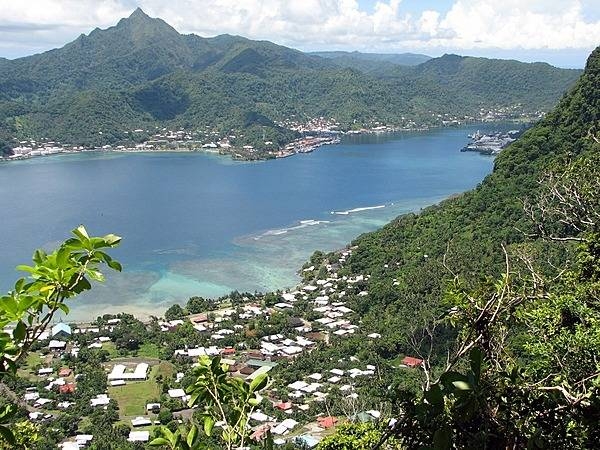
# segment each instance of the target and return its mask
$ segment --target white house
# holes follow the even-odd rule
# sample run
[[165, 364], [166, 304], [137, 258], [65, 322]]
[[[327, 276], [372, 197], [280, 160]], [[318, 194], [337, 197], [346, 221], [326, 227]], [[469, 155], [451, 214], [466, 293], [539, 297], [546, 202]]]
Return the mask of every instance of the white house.
[[138, 363], [133, 372], [128, 372], [126, 366], [121, 364], [116, 364], [113, 368], [111, 372], [108, 376], [108, 380], [145, 380], [147, 377], [147, 373], [149, 366], [147, 363]]

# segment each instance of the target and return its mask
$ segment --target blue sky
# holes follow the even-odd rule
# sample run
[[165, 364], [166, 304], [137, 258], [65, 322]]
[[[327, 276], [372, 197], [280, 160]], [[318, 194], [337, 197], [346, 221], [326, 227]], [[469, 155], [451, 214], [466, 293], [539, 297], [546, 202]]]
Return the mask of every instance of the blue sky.
[[302, 50], [353, 50], [390, 53], [411, 52], [437, 56], [447, 53], [547, 62], [562, 67], [583, 67], [587, 56], [600, 42], [600, 0], [169, 0], [8, 0], [0, 0], [0, 57], [15, 58], [60, 47], [96, 27], [107, 28], [130, 14], [138, 6], [152, 17], [160, 17], [183, 33], [194, 33], [204, 37], [226, 33], [240, 35], [255, 39], [263, 39]]
[[[436, 10], [440, 12], [447, 12], [451, 7], [454, 1], [448, 0], [405, 0], [401, 2], [402, 10], [414, 14], [419, 14], [425, 10]], [[359, 0], [358, 3], [361, 9], [368, 12], [372, 12], [376, 1], [374, 0]]]

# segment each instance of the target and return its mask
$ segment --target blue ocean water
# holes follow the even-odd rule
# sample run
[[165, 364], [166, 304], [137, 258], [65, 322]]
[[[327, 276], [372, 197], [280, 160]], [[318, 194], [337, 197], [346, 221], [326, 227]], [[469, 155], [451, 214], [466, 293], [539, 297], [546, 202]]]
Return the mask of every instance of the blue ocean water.
[[416, 210], [473, 187], [491, 171], [493, 158], [459, 151], [468, 141], [467, 135], [477, 130], [507, 129], [511, 126], [494, 124], [382, 135], [346, 136], [340, 145], [325, 146], [310, 154], [263, 162], [235, 162], [225, 157], [200, 153], [159, 153], [155, 154], [93, 153], [55, 156], [0, 164], [0, 289], [7, 290], [19, 275], [13, 268], [18, 264], [27, 263], [35, 247], [51, 248], [66, 237], [69, 230], [82, 223], [94, 234], [114, 233], [123, 236], [123, 244], [113, 254], [124, 264], [125, 272], [108, 276], [107, 282], [73, 303], [72, 319], [86, 319], [103, 313], [124, 310], [139, 314], [157, 314], [176, 301], [184, 303], [190, 295], [218, 296], [235, 289], [242, 291], [269, 290], [290, 286], [297, 282], [296, 271], [315, 249], [330, 250], [341, 247], [361, 233], [376, 229], [399, 214]]

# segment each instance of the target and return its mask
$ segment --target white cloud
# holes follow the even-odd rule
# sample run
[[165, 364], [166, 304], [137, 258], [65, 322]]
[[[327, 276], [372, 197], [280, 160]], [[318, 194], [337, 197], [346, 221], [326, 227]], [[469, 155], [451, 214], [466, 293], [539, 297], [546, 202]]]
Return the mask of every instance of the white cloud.
[[490, 0], [481, 1], [469, 0], [457, 0], [440, 23], [440, 27], [452, 30], [456, 35], [449, 43], [460, 48], [469, 47], [492, 47], [504, 49], [514, 48], [541, 49], [588, 48], [600, 44], [600, 22], [585, 21], [582, 2], [575, 0], [505, 0], [501, 2]]
[[376, 0], [370, 13], [361, 10], [357, 0], [169, 0], [61, 0], [0, 0], [0, 50], [12, 47], [16, 49], [54, 47], [98, 26], [104, 28], [115, 23], [139, 5], [151, 16], [162, 18], [181, 32], [210, 36], [224, 33], [237, 34], [256, 39], [265, 39], [306, 50], [330, 48], [337, 49], [383, 51], [431, 51], [442, 48], [459, 52], [463, 49], [563, 49], [570, 48], [591, 49], [600, 43], [600, 6], [596, 0], [456, 0], [447, 12], [428, 10], [411, 14], [403, 10], [402, 0]]

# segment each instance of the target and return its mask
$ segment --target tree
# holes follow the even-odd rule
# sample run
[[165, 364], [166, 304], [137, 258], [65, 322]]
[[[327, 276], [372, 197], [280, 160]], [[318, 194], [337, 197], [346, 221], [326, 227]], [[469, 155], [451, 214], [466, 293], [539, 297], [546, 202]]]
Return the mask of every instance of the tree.
[[160, 408], [160, 410], [158, 414], [158, 420], [159, 420], [161, 424], [165, 425], [172, 421], [173, 419], [173, 414], [171, 410], [167, 408]]
[[[69, 308], [66, 302], [81, 293], [91, 289], [91, 281], [104, 281], [104, 276], [99, 269], [102, 264], [120, 272], [122, 266], [107, 254], [105, 250], [116, 247], [122, 238], [111, 234], [101, 237], [90, 237], [82, 225], [72, 231], [74, 236], [67, 240], [54, 251], [49, 254], [41, 250], [35, 250], [32, 266], [21, 265], [17, 268], [30, 274], [28, 278], [20, 278], [15, 284], [13, 290], [0, 297], [0, 356], [0, 381], [8, 375], [16, 373], [17, 365], [34, 345], [58, 311], [68, 314]], [[9, 424], [16, 408], [10, 405], [0, 411], [0, 433], [7, 442], [15, 442], [15, 437]], [[14, 324], [13, 332], [5, 331]]]
[[198, 314], [207, 311], [214, 310], [216, 307], [216, 303], [212, 300], [197, 296], [194, 296], [189, 299], [186, 305], [187, 311], [191, 314]]
[[422, 398], [404, 393], [395, 408], [401, 412], [394, 428], [388, 435], [395, 435], [409, 448], [427, 446], [437, 448], [593, 448], [600, 437], [597, 426], [600, 415], [600, 364], [596, 361], [600, 350], [600, 308], [598, 304], [600, 273], [600, 227], [597, 191], [599, 156], [593, 154], [584, 156], [561, 170], [560, 174], [546, 176], [538, 201], [533, 201], [527, 209], [536, 220], [559, 217], [558, 222], [535, 224], [539, 236], [565, 248], [573, 258], [565, 258], [559, 268], [549, 264], [541, 242], [504, 246], [505, 272], [499, 279], [490, 278], [472, 287], [457, 276], [445, 295], [449, 310], [440, 321], [449, 323], [459, 331], [455, 345], [441, 371], [425, 363], [426, 380]]
[[[199, 406], [203, 420], [203, 432], [206, 437], [212, 437], [214, 424], [220, 421], [222, 431], [220, 437], [223, 444], [227, 449], [242, 448], [249, 441], [250, 429], [249, 422], [251, 414], [260, 402], [258, 393], [267, 387], [268, 378], [266, 373], [258, 376], [249, 383], [238, 377], [229, 377], [228, 372], [228, 366], [221, 363], [220, 357], [211, 358], [207, 356], [201, 356], [198, 365], [194, 370], [195, 382], [185, 390], [192, 396], [188, 403], [189, 407]], [[208, 443], [200, 439], [199, 428], [196, 423], [192, 423], [189, 429], [181, 426], [177, 431], [173, 432], [164, 427], [160, 428], [158, 437], [152, 441], [150, 445], [157, 446], [166, 446], [172, 449], [186, 450], [211, 448]]]
[[166, 310], [164, 316], [166, 320], [174, 320], [183, 318], [186, 314], [185, 310], [178, 304], [174, 304]]
[[[367, 422], [365, 423], [347, 423], [342, 425], [337, 428], [335, 434], [326, 437], [317, 445], [317, 450], [360, 450], [373, 448], [382, 442], [386, 431], [386, 425]], [[386, 442], [379, 447], [382, 450], [399, 450], [405, 448], [395, 439], [386, 439]]]

